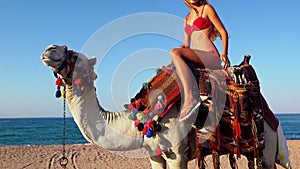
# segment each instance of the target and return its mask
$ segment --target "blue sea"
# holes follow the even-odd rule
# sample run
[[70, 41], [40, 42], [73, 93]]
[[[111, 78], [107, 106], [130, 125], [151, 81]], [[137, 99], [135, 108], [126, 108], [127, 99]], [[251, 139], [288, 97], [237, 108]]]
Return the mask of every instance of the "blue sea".
[[[15, 118], [13, 119], [0, 119], [0, 146], [25, 145], [58, 145], [62, 144], [63, 140], [63, 118]], [[289, 140], [300, 140], [300, 114], [275, 114], [280, 121], [284, 131], [285, 136]], [[66, 144], [84, 144], [88, 143], [83, 137], [80, 132], [73, 119], [74, 118], [66, 118]]]

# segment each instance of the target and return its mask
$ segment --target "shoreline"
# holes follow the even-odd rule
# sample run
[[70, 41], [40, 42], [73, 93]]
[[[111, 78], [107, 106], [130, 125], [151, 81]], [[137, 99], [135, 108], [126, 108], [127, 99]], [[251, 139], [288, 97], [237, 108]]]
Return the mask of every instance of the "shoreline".
[[[68, 160], [67, 168], [83, 169], [94, 168], [121, 168], [125, 169], [138, 168], [151, 168], [150, 163], [144, 151], [136, 150], [138, 151], [118, 152], [117, 153], [105, 150], [98, 146], [90, 144], [71, 144], [66, 146], [66, 156]], [[30, 145], [26, 146], [0, 146], [0, 167], [7, 169], [24, 168], [28, 169], [43, 168], [51, 169], [60, 168], [59, 160], [62, 156], [62, 145]], [[300, 140], [287, 140], [290, 153], [290, 159], [292, 167], [300, 166]], [[229, 169], [229, 164], [227, 156], [223, 155], [220, 159], [222, 168]], [[247, 164], [246, 158], [243, 157], [237, 160], [239, 168], [245, 168]], [[188, 162], [189, 168], [198, 168], [195, 160]], [[206, 157], [207, 169], [213, 164], [210, 156]], [[283, 167], [277, 165], [278, 169], [282, 169]], [[132, 158], [134, 157], [140, 157], [138, 158]]]

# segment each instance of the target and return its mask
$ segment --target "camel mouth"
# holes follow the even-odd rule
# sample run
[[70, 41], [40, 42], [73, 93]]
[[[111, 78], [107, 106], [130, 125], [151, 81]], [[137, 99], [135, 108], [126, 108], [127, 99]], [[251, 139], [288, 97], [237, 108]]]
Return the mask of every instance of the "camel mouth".
[[58, 62], [62, 60], [61, 58], [57, 59], [50, 58], [50, 57], [45, 54], [42, 54], [41, 59], [42, 61], [46, 61], [50, 60], [48, 61]]
[[41, 58], [43, 64], [47, 66], [53, 66], [58, 65], [64, 60], [60, 59], [55, 59], [48, 57], [46, 56], [48, 55], [42, 55]]

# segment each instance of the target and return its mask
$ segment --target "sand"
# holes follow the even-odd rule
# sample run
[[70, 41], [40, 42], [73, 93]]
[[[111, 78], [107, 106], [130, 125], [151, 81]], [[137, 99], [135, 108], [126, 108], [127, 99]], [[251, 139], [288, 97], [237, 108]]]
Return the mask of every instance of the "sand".
[[[71, 169], [147, 169], [151, 168], [150, 161], [146, 158], [132, 158], [128, 156], [136, 155], [137, 151], [127, 152], [121, 152], [117, 153], [108, 151], [94, 145], [66, 145], [66, 155], [68, 159], [68, 163], [66, 168]], [[56, 169], [62, 168], [59, 163], [59, 160], [62, 156], [62, 146], [58, 145], [56, 146], [4, 146], [0, 147], [0, 169]], [[290, 158], [292, 166], [296, 168], [300, 166], [300, 140], [288, 140], [288, 145], [290, 152]], [[221, 156], [221, 169], [230, 169], [227, 156]], [[238, 168], [245, 169], [247, 165], [245, 158], [238, 159]], [[212, 162], [210, 157], [206, 157], [207, 168], [212, 168]], [[197, 168], [194, 160], [188, 163], [189, 168]], [[276, 167], [282, 169], [281, 165]]]

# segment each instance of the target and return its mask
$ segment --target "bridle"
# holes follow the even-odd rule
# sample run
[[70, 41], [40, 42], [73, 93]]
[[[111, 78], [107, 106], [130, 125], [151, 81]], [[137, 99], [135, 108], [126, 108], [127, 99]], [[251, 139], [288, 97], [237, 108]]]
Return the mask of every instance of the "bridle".
[[[65, 68], [66, 78], [63, 80], [67, 83], [71, 83], [72, 76], [75, 68], [75, 64], [78, 58], [78, 55], [74, 55], [74, 51], [72, 50], [68, 50], [66, 46], [65, 47], [65, 58], [63, 62], [58, 69], [53, 69], [54, 76], [57, 78], [58, 78], [58, 75], [56, 74], [61, 74], [61, 70], [62, 72]], [[67, 67], [69, 67], [69, 72], [67, 68]]]

